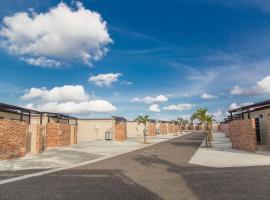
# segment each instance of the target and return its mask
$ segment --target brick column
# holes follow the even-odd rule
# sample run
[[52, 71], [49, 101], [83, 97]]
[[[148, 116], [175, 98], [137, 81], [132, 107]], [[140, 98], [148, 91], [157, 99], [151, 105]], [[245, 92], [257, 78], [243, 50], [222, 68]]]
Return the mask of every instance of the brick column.
[[255, 152], [257, 147], [256, 136], [255, 123], [254, 119], [246, 119], [244, 120], [235, 120], [230, 123], [229, 128], [230, 136], [232, 144], [232, 147], [236, 149], [254, 152], [254, 150]]
[[15, 158], [24, 156], [26, 153], [26, 138], [27, 134], [28, 124], [24, 122], [12, 120], [6, 120], [2, 119], [4, 120], [0, 120], [0, 160], [7, 159]]

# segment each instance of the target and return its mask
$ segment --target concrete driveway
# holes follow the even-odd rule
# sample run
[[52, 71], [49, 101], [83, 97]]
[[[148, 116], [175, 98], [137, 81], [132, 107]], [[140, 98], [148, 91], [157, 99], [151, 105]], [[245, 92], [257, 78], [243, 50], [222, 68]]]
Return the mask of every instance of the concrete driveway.
[[158, 135], [155, 137], [149, 137], [148, 139], [151, 145], [147, 144], [148, 145], [143, 144], [143, 138], [139, 137], [133, 138], [129, 138], [126, 142], [103, 141], [96, 141], [82, 142], [75, 145], [58, 148], [51, 148], [47, 150], [40, 154], [29, 154], [24, 157], [10, 160], [0, 161], [0, 180], [8, 179], [14, 177], [20, 177], [26, 175], [30, 176], [34, 173], [40, 174], [44, 174], [49, 173], [53, 171], [60, 171], [60, 170], [94, 162], [115, 156], [142, 148], [172, 139], [176, 137], [172, 134], [168, 134], [166, 135]]
[[214, 200], [240, 200], [269, 199], [270, 193], [270, 167], [266, 166], [262, 167], [248, 167], [218, 168], [208, 167], [190, 164], [189, 161], [203, 141], [203, 133], [192, 133], [171, 140], [104, 160], [67, 169], [21, 180], [17, 180], [0, 185], [0, 200], [50, 200], [54, 199], [65, 200], [82, 200], [86, 199], [101, 200], [114, 200], [118, 199], [131, 200]]

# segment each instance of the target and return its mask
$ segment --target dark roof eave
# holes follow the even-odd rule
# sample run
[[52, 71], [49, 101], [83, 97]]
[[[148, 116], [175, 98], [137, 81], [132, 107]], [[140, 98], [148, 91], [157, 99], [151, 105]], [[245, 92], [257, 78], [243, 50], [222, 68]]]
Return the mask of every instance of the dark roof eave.
[[239, 112], [253, 108], [258, 107], [270, 106], [270, 100], [266, 100], [266, 101], [259, 102], [251, 105], [245, 106], [238, 108], [229, 110], [228, 112], [232, 113], [235, 112]]

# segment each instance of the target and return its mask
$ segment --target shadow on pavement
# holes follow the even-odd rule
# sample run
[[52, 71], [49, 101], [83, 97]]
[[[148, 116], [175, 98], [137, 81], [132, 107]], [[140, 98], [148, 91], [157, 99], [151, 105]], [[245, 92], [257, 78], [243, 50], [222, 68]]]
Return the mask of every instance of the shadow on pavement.
[[8, 184], [1, 186], [0, 195], [0, 199], [2, 200], [13, 199], [11, 200], [21, 199], [33, 200], [40, 199], [50, 199], [73, 200], [91, 199], [92, 200], [127, 200], [131, 199], [142, 200], [162, 200], [160, 197], [146, 188], [138, 184], [125, 175], [121, 170], [68, 170], [68, 174], [64, 171], [33, 179], [28, 184], [28, 180], [17, 182], [17, 189]]
[[[156, 155], [140, 155], [133, 159], [143, 165], [147, 167], [161, 165], [165, 166], [166, 171], [174, 174], [182, 178], [184, 182], [198, 199], [215, 199], [224, 200], [233, 199], [238, 200], [269, 199], [270, 192], [269, 188], [270, 180], [270, 176], [265, 174], [270, 174], [270, 167], [267, 166], [263, 167], [250, 167], [228, 168], [214, 168], [194, 165], [176, 164], [170, 161], [165, 158], [161, 158]], [[198, 147], [198, 143], [192, 142], [172, 142], [173, 146], [174, 145], [185, 147]]]

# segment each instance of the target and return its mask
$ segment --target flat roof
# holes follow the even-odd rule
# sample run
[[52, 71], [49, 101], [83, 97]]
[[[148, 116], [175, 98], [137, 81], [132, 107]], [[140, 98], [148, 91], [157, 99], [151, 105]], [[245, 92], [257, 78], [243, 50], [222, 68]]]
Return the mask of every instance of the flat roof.
[[112, 118], [79, 118], [79, 120], [114, 120], [123, 121], [127, 121], [124, 117], [114, 116], [110, 117]]
[[50, 117], [58, 117], [64, 119], [78, 119], [76, 118], [71, 116], [58, 113], [48, 112], [41, 112], [36, 110], [30, 109], [25, 108], [8, 104], [2, 103], [0, 103], [0, 110], [4, 112], [11, 112], [21, 114], [40, 114], [38, 115], [46, 114]]
[[80, 118], [77, 120], [113, 120], [113, 118]]
[[8, 104], [2, 103], [0, 103], [0, 107], [1, 111], [13, 112], [17, 112], [18, 114], [23, 113], [23, 114], [26, 113], [41, 114], [41, 112], [34, 110], [21, 107]]

